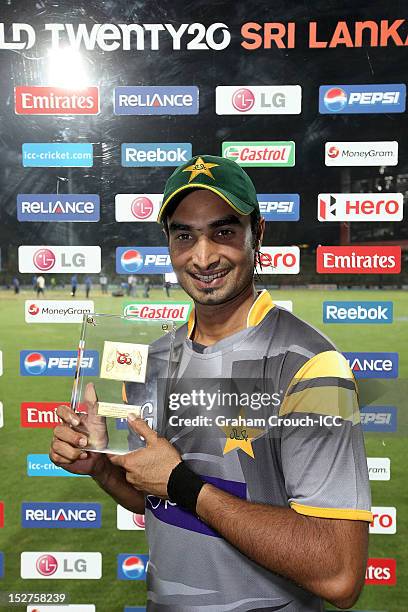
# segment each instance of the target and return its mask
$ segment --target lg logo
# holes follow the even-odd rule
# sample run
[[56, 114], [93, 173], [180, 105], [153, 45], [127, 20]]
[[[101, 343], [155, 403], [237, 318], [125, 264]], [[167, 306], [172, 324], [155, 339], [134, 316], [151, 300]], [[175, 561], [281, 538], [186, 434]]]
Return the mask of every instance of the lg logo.
[[148, 218], [152, 215], [154, 206], [152, 201], [148, 197], [142, 196], [137, 198], [132, 202], [131, 207], [131, 212], [135, 218], [143, 220]]
[[232, 102], [233, 106], [237, 111], [244, 112], [248, 111], [254, 107], [255, 101], [255, 97], [251, 90], [247, 88], [241, 88], [234, 93], [232, 97]]

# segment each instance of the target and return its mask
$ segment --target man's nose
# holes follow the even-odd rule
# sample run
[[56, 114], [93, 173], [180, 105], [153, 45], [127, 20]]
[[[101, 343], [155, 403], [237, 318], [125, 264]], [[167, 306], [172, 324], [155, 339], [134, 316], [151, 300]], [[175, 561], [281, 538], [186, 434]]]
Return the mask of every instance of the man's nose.
[[192, 263], [198, 268], [202, 270], [214, 268], [218, 265], [219, 261], [219, 256], [217, 252], [216, 248], [213, 242], [207, 237], [207, 236], [203, 235], [199, 237], [194, 246], [192, 256]]

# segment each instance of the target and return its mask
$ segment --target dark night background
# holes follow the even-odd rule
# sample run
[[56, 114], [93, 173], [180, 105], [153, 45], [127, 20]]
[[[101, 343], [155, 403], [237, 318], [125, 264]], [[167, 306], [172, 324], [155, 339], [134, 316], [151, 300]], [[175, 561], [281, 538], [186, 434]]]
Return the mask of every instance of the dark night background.
[[[329, 38], [338, 20], [346, 20], [351, 30], [354, 20], [405, 18], [406, 2], [273, 2], [217, 2], [97, 1], [6, 1], [2, 2], [0, 21], [9, 26], [14, 22], [30, 23], [38, 34], [35, 47], [24, 51], [0, 50], [0, 243], [2, 255], [0, 278], [3, 282], [17, 272], [17, 247], [21, 244], [101, 244], [103, 269], [112, 275], [114, 271], [114, 251], [117, 246], [166, 245], [160, 226], [153, 223], [115, 223], [114, 198], [116, 193], [160, 193], [172, 168], [122, 168], [120, 164], [120, 146], [122, 142], [192, 142], [193, 153], [220, 154], [223, 140], [294, 140], [296, 144], [296, 166], [292, 168], [247, 168], [259, 193], [279, 193], [298, 192], [302, 198], [300, 222], [268, 224], [264, 245], [303, 245], [300, 277], [265, 277], [276, 282], [322, 282], [392, 284], [408, 283], [408, 275], [365, 276], [315, 275], [314, 250], [317, 244], [339, 244], [339, 223], [318, 223], [317, 218], [317, 194], [323, 192], [408, 191], [407, 114], [318, 115], [318, 87], [322, 84], [404, 83], [408, 67], [408, 55], [405, 47], [370, 48], [368, 44], [362, 48], [308, 49], [308, 21], [318, 21], [319, 39]], [[207, 26], [220, 21], [227, 25], [232, 36], [231, 44], [222, 51], [173, 51], [169, 36], [162, 35], [159, 51], [81, 51], [92, 78], [89, 85], [100, 85], [101, 113], [95, 116], [17, 116], [14, 111], [14, 85], [52, 85], [47, 79], [47, 50], [51, 34], [40, 30], [44, 23], [134, 23], [202, 23]], [[195, 116], [114, 116], [112, 104], [113, 88], [120, 85], [192, 85], [198, 85], [200, 92], [200, 114]], [[215, 86], [220, 85], [257, 85], [300, 84], [302, 88], [302, 115], [220, 116], [215, 115]], [[60, 192], [101, 194], [101, 221], [97, 223], [18, 223], [16, 215], [16, 194], [21, 193], [55, 193], [58, 183]], [[399, 144], [399, 165], [392, 168], [367, 167], [327, 168], [324, 164], [324, 143], [328, 140], [397, 140]], [[23, 168], [21, 161], [22, 142], [91, 142], [94, 146], [94, 165], [91, 169]], [[296, 48], [247, 51], [241, 47], [241, 25], [249, 21], [296, 21]], [[408, 225], [403, 223], [353, 223], [350, 237], [355, 241], [395, 240], [408, 245]]]

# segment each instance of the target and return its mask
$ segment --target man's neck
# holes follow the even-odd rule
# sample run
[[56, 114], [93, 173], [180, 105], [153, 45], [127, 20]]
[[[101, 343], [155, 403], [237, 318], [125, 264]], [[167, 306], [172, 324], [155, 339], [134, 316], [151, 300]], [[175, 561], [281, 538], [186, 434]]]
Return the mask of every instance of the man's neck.
[[214, 344], [220, 340], [244, 329], [247, 327], [247, 318], [249, 311], [257, 297], [257, 291], [252, 283], [243, 292], [227, 302], [217, 305], [209, 305], [195, 304], [195, 325], [192, 339], [196, 342], [208, 346]]

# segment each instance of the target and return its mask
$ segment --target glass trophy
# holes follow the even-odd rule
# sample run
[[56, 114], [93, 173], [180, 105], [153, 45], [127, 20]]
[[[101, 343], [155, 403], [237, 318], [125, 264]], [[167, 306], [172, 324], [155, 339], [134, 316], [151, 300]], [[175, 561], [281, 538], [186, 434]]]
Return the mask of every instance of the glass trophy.
[[124, 454], [144, 445], [143, 439], [129, 428], [127, 418], [129, 411], [144, 418], [152, 429], [159, 430], [158, 415], [167, 413], [164, 405], [167, 400], [167, 390], [176, 328], [174, 322], [161, 319], [152, 321], [141, 320], [136, 317], [94, 313], [84, 316], [78, 350], [78, 358], [71, 399], [71, 407], [80, 419], [80, 424], [74, 430], [87, 435], [88, 445], [83, 449], [96, 452], [116, 454]]

